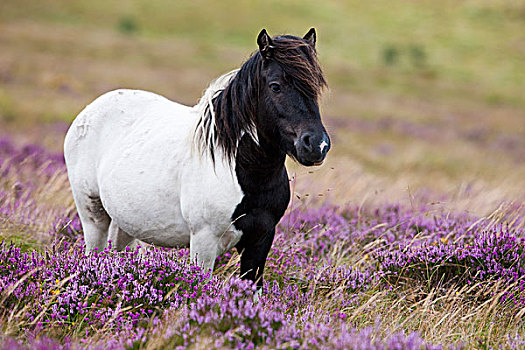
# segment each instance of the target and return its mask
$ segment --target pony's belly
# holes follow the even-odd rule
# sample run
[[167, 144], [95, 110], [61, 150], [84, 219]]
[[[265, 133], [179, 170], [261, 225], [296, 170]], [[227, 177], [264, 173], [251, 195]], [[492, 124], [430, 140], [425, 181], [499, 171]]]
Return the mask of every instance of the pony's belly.
[[[182, 216], [179, 196], [175, 191], [164, 188], [159, 188], [155, 184], [142, 179], [144, 181], [126, 181], [125, 171], [120, 169], [114, 169], [109, 180], [101, 184], [100, 191], [101, 202], [111, 219], [123, 230], [132, 237], [147, 243], [168, 247], [175, 247], [188, 246], [190, 238], [190, 228]], [[162, 172], [157, 172], [157, 178], [163, 180]], [[150, 179], [156, 177], [151, 174]]]
[[168, 247], [172, 248], [179, 247], [189, 247], [190, 241], [190, 233], [185, 231], [181, 231], [174, 227], [172, 228], [168, 228], [164, 230], [151, 230], [138, 232], [134, 232], [133, 237], [148, 244], [152, 244], [156, 246]]
[[121, 229], [131, 236], [147, 243], [167, 247], [182, 247], [189, 246], [190, 238], [190, 229], [181, 216], [176, 213], [172, 208], [148, 208], [151, 210], [146, 210], [146, 208], [136, 207], [130, 212], [119, 210], [109, 205], [107, 210], [109, 215]]
[[181, 214], [179, 200], [177, 196], [164, 193], [164, 197], [156, 195], [148, 195], [139, 190], [132, 193], [106, 191], [101, 194], [102, 203], [111, 219], [123, 230], [132, 237], [150, 244], [168, 247], [177, 247], [188, 246], [190, 241], [190, 229]]

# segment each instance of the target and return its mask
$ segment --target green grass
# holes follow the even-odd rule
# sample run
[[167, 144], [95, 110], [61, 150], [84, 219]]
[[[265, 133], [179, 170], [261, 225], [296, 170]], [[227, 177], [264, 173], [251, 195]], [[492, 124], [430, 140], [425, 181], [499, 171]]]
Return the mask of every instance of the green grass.
[[[124, 20], [133, 27], [135, 35], [148, 38], [181, 38], [214, 48], [231, 47], [244, 51], [254, 49], [254, 37], [263, 26], [274, 34], [291, 32], [300, 35], [313, 25], [318, 28], [321, 57], [325, 62], [375, 71], [385, 64], [383, 54], [385, 48], [394, 47], [399, 51], [399, 60], [393, 65], [394, 75], [417, 74], [420, 67], [413, 64], [413, 48], [425, 52], [425, 64], [432, 69], [438, 80], [451, 80], [467, 84], [474, 83], [489, 94], [497, 93], [501, 99], [517, 97], [525, 77], [523, 68], [523, 27], [525, 20], [525, 6], [507, 1], [456, 2], [452, 1], [399, 1], [394, 4], [386, 1], [363, 2], [359, 1], [286, 1], [260, 1], [240, 2], [228, 0], [219, 3], [207, 1], [129, 1], [124, 4], [114, 1], [24, 1], [3, 1], [1, 18], [7, 22], [27, 20], [84, 27], [119, 31]], [[397, 86], [401, 92], [405, 84], [401, 81], [390, 85]], [[211, 54], [207, 59], [213, 64]]]

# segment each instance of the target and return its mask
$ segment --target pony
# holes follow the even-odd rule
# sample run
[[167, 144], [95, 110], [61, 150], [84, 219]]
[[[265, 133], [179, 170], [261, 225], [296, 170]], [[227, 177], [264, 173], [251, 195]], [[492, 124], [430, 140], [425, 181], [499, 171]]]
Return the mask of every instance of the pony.
[[330, 139], [321, 120], [318, 101], [326, 82], [317, 59], [315, 29], [311, 28], [303, 38], [285, 35], [270, 37], [264, 28], [257, 37], [258, 50], [238, 69], [224, 75], [212, 82], [196, 105], [191, 107], [176, 103], [154, 93], [138, 90], [120, 89], [103, 94], [82, 110], [72, 123], [65, 138], [64, 152], [71, 189], [83, 229], [87, 254], [95, 249], [104, 249], [110, 240], [114, 249], [119, 251], [140, 241], [157, 246], [190, 248], [190, 258], [212, 273], [216, 256], [234, 247], [241, 253], [241, 278], [252, 280], [262, 287], [264, 266], [275, 235], [275, 227], [284, 214], [290, 199], [290, 185], [285, 163], [286, 154], [305, 166], [321, 165], [331, 146]]

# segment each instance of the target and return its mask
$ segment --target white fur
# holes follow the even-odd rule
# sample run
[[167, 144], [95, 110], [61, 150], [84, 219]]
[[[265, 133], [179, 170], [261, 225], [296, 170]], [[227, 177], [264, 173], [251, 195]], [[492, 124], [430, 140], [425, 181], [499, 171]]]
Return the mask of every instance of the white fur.
[[[234, 71], [217, 80], [207, 91], [197, 106], [190, 108], [149, 92], [132, 90], [117, 90], [104, 94], [84, 109], [73, 122], [66, 136], [64, 148], [69, 177], [76, 205], [83, 225], [87, 251], [105, 246], [109, 236], [119, 250], [132, 243], [134, 239], [157, 245], [172, 247], [190, 246], [191, 257], [208, 269], [212, 269], [216, 257], [236, 244], [243, 234], [234, 228], [231, 218], [243, 195], [235, 174], [235, 163], [229, 164], [221, 158], [221, 152], [216, 152], [216, 162], [214, 167], [208, 154], [202, 151], [202, 145], [196, 145], [194, 134], [206, 103], [211, 104], [211, 98], [235, 75]], [[93, 200], [98, 196], [110, 221], [102, 214], [93, 212]]]
[[324, 140], [323, 140], [320, 145], [320, 149], [322, 153], [324, 149], [324, 148], [328, 146], [328, 143]]

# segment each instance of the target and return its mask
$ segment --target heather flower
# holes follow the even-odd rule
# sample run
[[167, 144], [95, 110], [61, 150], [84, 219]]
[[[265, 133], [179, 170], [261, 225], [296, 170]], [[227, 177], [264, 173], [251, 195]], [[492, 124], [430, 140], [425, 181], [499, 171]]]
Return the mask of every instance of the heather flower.
[[[0, 138], [0, 204], [0, 235], [8, 231], [24, 238], [23, 243], [0, 243], [0, 326], [13, 336], [0, 338], [0, 349], [114, 349], [148, 347], [244, 348], [331, 349], [440, 349], [443, 345], [433, 345], [411, 331], [393, 333], [376, 325], [356, 323], [355, 310], [374, 293], [404, 286], [398, 281], [410, 281], [431, 288], [448, 284], [467, 285], [482, 283], [505, 289], [499, 300], [507, 305], [524, 303], [524, 238], [522, 214], [506, 214], [500, 217], [513, 225], [500, 225], [462, 213], [449, 213], [420, 205], [408, 208], [400, 205], [387, 205], [379, 207], [329, 206], [290, 209], [278, 226], [275, 239], [266, 264], [263, 292], [254, 302], [255, 284], [235, 278], [238, 268], [238, 252], [231, 251], [216, 259], [217, 272], [213, 278], [189, 262], [189, 249], [145, 249], [143, 255], [131, 249], [119, 253], [106, 249], [85, 257], [81, 223], [72, 206], [62, 205], [63, 200], [43, 211], [54, 195], [50, 188], [67, 188], [63, 156], [36, 145], [19, 145], [7, 138]], [[520, 347], [524, 341], [517, 334], [508, 337], [508, 347]]]
[[144, 320], [148, 321], [153, 314], [162, 314], [163, 310], [170, 307], [179, 307], [191, 300], [199, 297], [208, 290], [209, 276], [197, 267], [190, 264], [176, 252], [163, 252], [155, 250], [146, 250], [141, 256], [137, 250], [129, 250], [119, 253], [106, 250], [85, 256], [82, 247], [63, 244], [52, 251], [41, 254], [36, 252], [24, 253], [18, 248], [2, 243], [0, 249], [0, 297], [3, 302], [0, 311], [8, 312], [15, 308], [22, 308], [23, 317], [31, 324], [37, 323], [49, 327], [60, 327], [73, 323], [115, 329], [130, 329]]
[[506, 226], [500, 226], [485, 230], [467, 240], [454, 243], [425, 244], [420, 246], [412, 246], [406, 242], [400, 243], [398, 249], [384, 250], [377, 254], [377, 258], [380, 263], [380, 270], [384, 278], [392, 282], [404, 278], [409, 278], [422, 281], [429, 281], [433, 285], [439, 284], [444, 285], [455, 283], [470, 284], [483, 281], [493, 283], [499, 282], [506, 285], [513, 284], [517, 285], [509, 293], [505, 293], [502, 300], [511, 299], [525, 302], [524, 286], [525, 266], [525, 237], [516, 235], [515, 231]]

